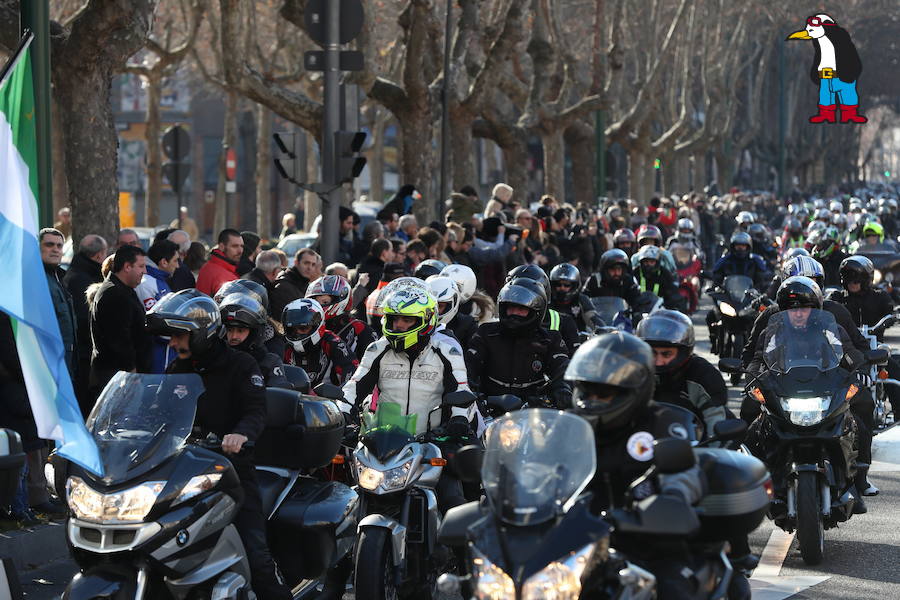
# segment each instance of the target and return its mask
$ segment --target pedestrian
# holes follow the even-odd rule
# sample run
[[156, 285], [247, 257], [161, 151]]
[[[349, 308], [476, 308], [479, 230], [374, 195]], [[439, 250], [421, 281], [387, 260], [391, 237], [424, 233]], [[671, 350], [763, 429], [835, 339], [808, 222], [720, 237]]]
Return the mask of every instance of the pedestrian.
[[282, 270], [280, 257], [277, 253], [271, 250], [265, 250], [256, 255], [255, 268], [245, 275], [244, 278], [255, 282], [266, 288], [267, 292], [271, 295], [274, 289], [276, 279]]
[[503, 183], [497, 183], [492, 190], [492, 196], [485, 207], [484, 214], [484, 218], [493, 217], [499, 217], [504, 221], [512, 220], [512, 216], [507, 216], [506, 211], [509, 207], [509, 203], [515, 190], [507, 184]]
[[55, 222], [53, 228], [61, 232], [64, 236], [67, 239], [71, 237], [71, 211], [69, 207], [62, 207], [57, 214], [59, 221]]
[[399, 218], [399, 227], [396, 233], [396, 237], [407, 243], [415, 238], [418, 232], [419, 227], [415, 215], [407, 214]]
[[275, 286], [270, 297], [270, 314], [275, 318], [280, 318], [285, 306], [294, 300], [304, 297], [307, 288], [310, 282], [318, 278], [321, 273], [321, 259], [317, 252], [309, 248], [302, 248], [297, 252], [293, 267], [282, 272], [275, 282]]
[[178, 229], [186, 232], [189, 237], [189, 241], [199, 239], [199, 229], [196, 221], [189, 216], [188, 208], [185, 206], [181, 206], [179, 210], [180, 216], [180, 223], [178, 218], [174, 219], [169, 225], [170, 228]]
[[290, 235], [291, 235], [297, 232], [296, 225], [296, 214], [288, 212], [283, 215], [282, 220], [282, 224], [283, 226], [279, 237], [279, 241]]
[[202, 242], [192, 241], [184, 259], [185, 266], [190, 270], [195, 282], [201, 269], [207, 261], [208, 248]]
[[131, 229], [126, 228], [120, 230], [117, 239], [116, 247], [119, 248], [126, 245], [139, 247], [143, 248], [139, 237], [136, 232]]
[[261, 250], [260, 245], [261, 237], [254, 232], [246, 231], [242, 231], [241, 236], [244, 244], [242, 254], [237, 266], [237, 276], [242, 277], [251, 271], [255, 268], [255, 259]]
[[94, 399], [117, 371], [148, 372], [151, 365], [151, 338], [144, 328], [145, 311], [134, 289], [139, 285], [146, 270], [146, 255], [141, 248], [130, 246], [121, 246], [114, 255], [111, 272], [95, 293], [90, 308], [90, 327], [93, 350], [91, 361], [90, 387]]
[[238, 278], [237, 271], [237, 266], [243, 252], [244, 242], [240, 233], [236, 229], [225, 228], [219, 234], [217, 247], [211, 251], [208, 260], [199, 271], [196, 288], [201, 292], [212, 297], [224, 283]]
[[[146, 262], [146, 272], [135, 291], [145, 310], [149, 311], [160, 299], [172, 291], [168, 281], [174, 273], [178, 266], [179, 247], [173, 242], [168, 240], [161, 240], [154, 243], [148, 251]], [[168, 339], [156, 336], [153, 340], [151, 373], [164, 373], [167, 366], [176, 357], [174, 352], [168, 346]]]
[[76, 334], [77, 326], [74, 306], [71, 294], [63, 284], [65, 272], [60, 266], [65, 240], [63, 233], [56, 229], [50, 228], [44, 228], [39, 231], [39, 242], [42, 262], [47, 279], [48, 287], [58, 322], [65, 352], [65, 359], [70, 375], [74, 379], [75, 373], [76, 351]]
[[369, 293], [374, 290], [381, 277], [385, 264], [394, 261], [393, 247], [392, 243], [388, 240], [381, 238], [373, 241], [369, 252], [360, 264], [357, 273], [369, 275], [367, 288]]
[[185, 262], [188, 253], [192, 243], [189, 235], [186, 231], [180, 230], [174, 230], [168, 234], [166, 239], [173, 242], [179, 246], [179, 264], [169, 281], [170, 286], [172, 291], [178, 291], [182, 289], [187, 289], [195, 287], [196, 283], [196, 278]]

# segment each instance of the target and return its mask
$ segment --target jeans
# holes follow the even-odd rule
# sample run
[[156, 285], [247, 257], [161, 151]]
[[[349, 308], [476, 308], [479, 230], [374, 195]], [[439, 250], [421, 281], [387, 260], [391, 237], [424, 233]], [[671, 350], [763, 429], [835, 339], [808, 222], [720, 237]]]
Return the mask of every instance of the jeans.
[[25, 514], [30, 508], [28, 496], [28, 466], [27, 462], [23, 465], [20, 477], [19, 484], [16, 493], [13, 498], [11, 504], [11, 512], [14, 517], [19, 517]]
[[836, 77], [831, 79], [820, 79], [819, 94], [819, 105], [828, 106], [839, 104], [846, 106], [856, 106], [859, 102], [856, 87], [856, 81], [845, 83]]

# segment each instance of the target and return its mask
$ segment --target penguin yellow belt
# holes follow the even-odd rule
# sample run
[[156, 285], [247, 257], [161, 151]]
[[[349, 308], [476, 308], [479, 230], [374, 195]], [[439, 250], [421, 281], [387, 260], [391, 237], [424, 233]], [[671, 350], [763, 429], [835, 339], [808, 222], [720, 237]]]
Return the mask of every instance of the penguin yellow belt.
[[818, 71], [820, 79], [831, 79], [837, 77], [837, 74], [835, 70], [830, 68], [824, 68]]

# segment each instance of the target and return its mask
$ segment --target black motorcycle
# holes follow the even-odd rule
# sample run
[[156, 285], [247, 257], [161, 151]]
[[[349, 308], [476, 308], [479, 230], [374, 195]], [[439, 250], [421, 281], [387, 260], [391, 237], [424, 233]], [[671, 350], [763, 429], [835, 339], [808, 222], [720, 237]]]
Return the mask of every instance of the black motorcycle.
[[[97, 443], [104, 471], [101, 477], [55, 455], [51, 463], [54, 488], [65, 491], [70, 513], [66, 526], [71, 553], [80, 570], [62, 596], [67, 599], [108, 598], [252, 598], [250, 572], [244, 546], [233, 522], [244, 495], [233, 465], [221, 449], [221, 440], [192, 429], [198, 398], [204, 391], [202, 380], [196, 374], [150, 375], [118, 372], [104, 389], [86, 424]], [[328, 569], [350, 551], [355, 534], [357, 496], [345, 485], [312, 479], [304, 473], [333, 460], [343, 432], [343, 419], [333, 402], [303, 396], [291, 390], [269, 389], [267, 429], [256, 445], [257, 463], [268, 464], [257, 469], [272, 554], [297, 598], [312, 594]], [[248, 442], [242, 452], [255, 451]]]
[[[859, 390], [854, 373], [841, 367], [843, 351], [836, 321], [831, 313], [814, 309], [802, 308], [779, 312], [772, 316], [764, 337], [764, 371], [747, 385], [747, 393], [762, 404], [762, 415], [748, 436], [747, 443], [753, 453], [764, 460], [772, 473], [775, 486], [775, 495], [770, 512], [777, 526], [789, 532], [797, 531], [801, 554], [806, 564], [819, 564], [824, 557], [824, 531], [851, 518], [857, 493], [853, 483], [855, 468], [855, 422], [849, 414], [849, 402]], [[866, 355], [867, 363], [887, 361], [887, 351], [877, 348]], [[718, 364], [724, 372], [741, 373], [739, 361], [724, 359]], [[851, 365], [855, 370], [866, 365]]]
[[[717, 328], [716, 353], [723, 358], [739, 358], [753, 324], [759, 313], [759, 302], [760, 294], [754, 289], [752, 279], [742, 275], [730, 275], [725, 278], [721, 286], [713, 287], [706, 290], [712, 299], [719, 324]], [[737, 385], [742, 374], [734, 372], [731, 376], [731, 385]]]

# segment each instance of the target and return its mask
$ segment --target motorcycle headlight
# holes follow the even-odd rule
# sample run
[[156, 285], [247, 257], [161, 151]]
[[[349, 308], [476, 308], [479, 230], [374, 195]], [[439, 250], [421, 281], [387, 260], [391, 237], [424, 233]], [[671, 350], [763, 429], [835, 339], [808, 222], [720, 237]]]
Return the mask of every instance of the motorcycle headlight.
[[737, 311], [729, 304], [725, 302], [719, 302], [719, 308], [720, 312], [725, 315], [731, 317], [737, 317]]
[[356, 462], [357, 468], [358, 482], [362, 488], [371, 491], [375, 490], [380, 487], [384, 492], [388, 492], [401, 489], [405, 486], [411, 468], [412, 458], [402, 465], [383, 471], [364, 465], [358, 461]]
[[81, 478], [74, 476], [67, 479], [66, 494], [69, 507], [78, 518], [96, 522], [141, 522], [150, 511], [166, 483], [162, 481], [146, 482], [138, 486], [111, 494], [102, 494], [89, 487]]
[[883, 276], [880, 270], [876, 269], [874, 273], [873, 282], [875, 284], [879, 284], [882, 280]]
[[213, 473], [211, 474], [205, 474], [192, 477], [186, 485], [182, 489], [178, 496], [172, 504], [173, 506], [190, 499], [212, 488], [221, 480], [222, 473]]
[[563, 560], [553, 562], [539, 572], [528, 579], [523, 587], [522, 600], [577, 600], [581, 592], [581, 578], [595, 545], [589, 544]]
[[830, 404], [830, 399], [822, 397], [813, 397], [811, 398], [782, 398], [780, 401], [782, 409], [789, 413], [789, 418], [792, 423], [801, 426], [810, 426], [821, 422]]
[[477, 581], [474, 594], [475, 600], [506, 600], [516, 597], [516, 589], [513, 581], [505, 572], [476, 550], [473, 560], [473, 571]]

